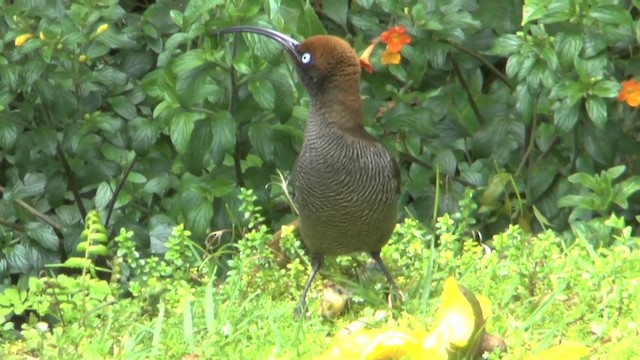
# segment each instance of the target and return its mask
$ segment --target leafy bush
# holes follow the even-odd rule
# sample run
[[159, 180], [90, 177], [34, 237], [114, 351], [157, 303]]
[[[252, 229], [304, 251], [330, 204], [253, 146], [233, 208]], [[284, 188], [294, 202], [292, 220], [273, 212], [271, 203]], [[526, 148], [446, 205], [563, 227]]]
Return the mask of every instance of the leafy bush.
[[[403, 305], [389, 310], [377, 286], [386, 284], [384, 278], [358, 259], [329, 262], [321, 275], [347, 288], [352, 296], [351, 307], [344, 315], [332, 321], [324, 321], [315, 313], [322, 305], [319, 282], [315, 282], [309, 300], [311, 316], [302, 322], [292, 321], [294, 308], [308, 269], [299, 269], [299, 263], [285, 270], [277, 266], [278, 256], [263, 245], [272, 239], [261, 221], [236, 246], [239, 253], [232, 259], [224, 283], [207, 277], [213, 268], [192, 251], [193, 243], [183, 229], [176, 227], [164, 259], [154, 257], [142, 259], [134, 252], [132, 235], [124, 230], [118, 237], [120, 265], [118, 275], [132, 274], [131, 298], [117, 299], [123, 288], [116, 277], [108, 283], [88, 275], [80, 277], [31, 278], [27, 289], [9, 288], [0, 293], [0, 312], [26, 305], [35, 312], [22, 327], [19, 338], [5, 326], [0, 332], [0, 354], [7, 359], [22, 358], [26, 355], [44, 357], [84, 358], [88, 354], [108, 358], [188, 357], [245, 359], [284, 358], [310, 358], [329, 349], [328, 333], [339, 337], [343, 328], [365, 323], [373, 327], [432, 328], [444, 279], [452, 275], [476, 294], [484, 294], [491, 300], [493, 310], [486, 330], [505, 339], [509, 352], [506, 358], [519, 359], [561, 343], [581, 343], [592, 347], [596, 358], [632, 358], [640, 354], [637, 320], [640, 314], [636, 304], [639, 300], [640, 238], [632, 236], [607, 248], [594, 247], [587, 239], [577, 239], [571, 244], [550, 230], [533, 237], [515, 225], [488, 240], [493, 249], [489, 251], [475, 240], [469, 227], [475, 214], [473, 202], [459, 204], [464, 211], [437, 219], [437, 235], [415, 220], [407, 219], [399, 225], [394, 237], [383, 253], [406, 296]], [[296, 254], [300, 249], [289, 232], [282, 236], [285, 252]], [[257, 211], [255, 196], [244, 192], [245, 208]], [[40, 320], [45, 314], [61, 321], [52, 326]], [[261, 219], [259, 212], [246, 213], [250, 218]], [[433, 242], [441, 244], [437, 252], [432, 249]], [[624, 220], [612, 225], [625, 227]], [[359, 280], [351, 274], [354, 267]]]
[[[413, 42], [402, 50], [403, 61], [398, 65], [382, 65], [376, 52], [372, 58], [373, 74], [363, 73], [362, 88], [367, 130], [380, 137], [399, 159], [403, 175], [402, 214], [425, 224], [444, 214], [460, 212], [460, 199], [480, 204], [470, 231], [486, 239], [513, 223], [534, 233], [543, 229], [570, 230], [583, 239], [586, 229], [600, 226], [599, 244], [611, 244], [606, 235], [625, 236], [604, 223], [611, 210], [633, 228], [637, 211], [638, 133], [632, 107], [615, 101], [622, 80], [638, 72], [638, 30], [637, 7], [626, 8], [624, 2], [548, 2], [506, 3], [502, 0], [413, 2], [325, 0], [321, 2], [277, 1], [163, 1], [137, 8], [128, 2], [69, 0], [53, 3], [42, 0], [26, 0], [0, 4], [0, 198], [0, 278], [4, 283], [41, 270], [45, 264], [65, 263], [69, 258], [83, 258], [77, 251], [87, 214], [95, 208], [110, 239], [126, 227], [142, 255], [163, 253], [173, 227], [183, 223], [207, 253], [242, 237], [246, 225], [241, 209], [241, 187], [251, 188], [267, 218], [263, 232], [290, 221], [293, 216], [278, 170], [286, 173], [293, 165], [307, 113], [308, 99], [278, 46], [268, 39], [251, 35], [219, 37], [211, 34], [217, 29], [239, 23], [274, 27], [297, 38], [328, 32], [347, 38], [360, 53], [372, 39], [391, 26], [404, 25]], [[595, 189], [584, 179], [602, 171], [613, 171], [616, 184]], [[477, 188], [477, 198], [467, 199], [465, 187]]]

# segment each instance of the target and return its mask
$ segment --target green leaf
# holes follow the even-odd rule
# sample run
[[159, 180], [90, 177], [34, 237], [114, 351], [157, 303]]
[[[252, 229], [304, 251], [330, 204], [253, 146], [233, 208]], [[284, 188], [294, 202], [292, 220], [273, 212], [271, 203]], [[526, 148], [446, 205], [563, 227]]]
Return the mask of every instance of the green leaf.
[[639, 191], [640, 191], [640, 176], [632, 176], [619, 184], [621, 193], [621, 196], [626, 199], [633, 194]]
[[549, 188], [553, 183], [553, 181], [558, 172], [556, 169], [547, 168], [543, 168], [538, 171], [533, 172], [529, 181], [528, 185], [531, 198], [535, 201], [541, 196], [543, 196], [549, 189]]
[[211, 81], [210, 76], [215, 68], [214, 64], [207, 63], [187, 71], [184, 73], [179, 75], [176, 82], [176, 91], [181, 105], [185, 108], [189, 109], [195, 104], [201, 104], [207, 96], [210, 98], [221, 97], [222, 93], [221, 89]]
[[525, 2], [522, 11], [522, 18], [521, 25], [523, 26], [528, 23], [543, 17], [548, 14], [547, 7], [550, 1], [546, 0], [530, 0]]
[[589, 34], [590, 35], [585, 35], [584, 40], [584, 44], [583, 48], [584, 50], [583, 57], [588, 58], [598, 55], [602, 51], [606, 49], [608, 44], [600, 37], [595, 35]]
[[439, 165], [441, 170], [444, 174], [452, 176], [456, 174], [457, 166], [457, 160], [453, 152], [449, 149], [445, 149], [438, 152], [434, 158], [435, 164]]
[[76, 251], [79, 253], [87, 253], [91, 256], [97, 255], [101, 255], [103, 256], [108, 254], [108, 251], [106, 246], [102, 244], [97, 244], [91, 245], [87, 247], [88, 243], [86, 242], [82, 242], [78, 244]]
[[560, 83], [551, 90], [550, 99], [565, 99], [565, 105], [570, 106], [574, 105], [578, 101], [580, 100], [589, 92], [581, 82], [571, 81], [567, 81]]
[[613, 98], [617, 97], [618, 93], [620, 90], [621, 86], [619, 82], [608, 80], [603, 80], [596, 82], [591, 90], [592, 94], [602, 98]]
[[175, 116], [171, 124], [170, 135], [172, 142], [176, 148], [177, 152], [183, 154], [187, 149], [188, 143], [196, 121], [202, 119], [205, 115], [201, 113], [183, 112]]
[[578, 120], [578, 116], [580, 111], [576, 105], [570, 106], [564, 102], [558, 104], [554, 113], [554, 123], [558, 128], [560, 134], [565, 134], [573, 129]]
[[248, 133], [250, 141], [252, 145], [258, 152], [262, 158], [266, 160], [271, 160], [273, 157], [274, 146], [273, 142], [274, 142], [273, 126], [265, 122], [255, 122], [250, 124]]
[[427, 107], [421, 108], [410, 107], [405, 104], [399, 104], [385, 112], [380, 122], [385, 129], [402, 131], [400, 130], [410, 129], [416, 133], [421, 135], [430, 136], [437, 134], [434, 124], [435, 118], [437, 114], [435, 111]]
[[207, 63], [207, 51], [200, 49], [195, 49], [187, 52], [178, 57], [175, 61], [172, 66], [172, 71], [176, 74], [180, 75]]
[[557, 43], [556, 50], [558, 54], [561, 65], [565, 68], [569, 68], [573, 66], [575, 59], [579, 57], [581, 51], [584, 43], [584, 38], [582, 34], [570, 33], [559, 33], [557, 37]]
[[571, 175], [566, 179], [570, 182], [574, 184], [579, 184], [583, 186], [587, 187], [592, 190], [594, 190], [598, 187], [597, 182], [595, 178], [589, 174], [585, 173], [576, 173]]
[[565, 195], [558, 199], [558, 207], [578, 207], [585, 204], [584, 203], [585, 201], [583, 196], [575, 195]]
[[14, 144], [17, 139], [18, 129], [16, 125], [8, 121], [0, 121], [0, 147], [8, 151], [8, 150], [12, 149]]
[[35, 145], [46, 154], [50, 156], [56, 155], [57, 141], [57, 135], [55, 131], [49, 126], [45, 124], [41, 124], [36, 128], [35, 133]]
[[46, 184], [47, 178], [45, 174], [39, 173], [28, 173], [24, 176], [23, 183], [24, 186], [21, 190], [21, 194], [25, 197], [39, 196], [43, 194]]
[[56, 171], [56, 172], [47, 176], [47, 181], [45, 187], [45, 192], [49, 205], [54, 209], [58, 207], [63, 204], [66, 190], [67, 187], [66, 178], [60, 171]]
[[175, 33], [168, 38], [165, 44], [163, 51], [159, 54], [157, 62], [157, 67], [163, 67], [167, 65], [171, 61], [175, 51], [179, 46], [191, 40], [191, 35], [184, 33]]
[[508, 58], [506, 65], [505, 72], [508, 78], [512, 79], [516, 77], [516, 76], [519, 72], [526, 57], [522, 54], [514, 54]]
[[525, 41], [522, 38], [512, 34], [505, 34], [495, 40], [492, 47], [489, 51], [489, 54], [498, 56], [505, 57], [509, 56], [514, 53], [519, 52]]
[[124, 85], [128, 82], [129, 78], [128, 78], [127, 74], [113, 67], [108, 66], [101, 70], [94, 72], [95, 80], [108, 87], [111, 88]]
[[583, 146], [589, 156], [602, 165], [610, 165], [613, 160], [616, 153], [616, 146], [611, 146], [617, 139], [598, 129], [594, 126], [586, 126], [582, 128], [584, 131], [582, 135]]
[[5, 251], [5, 255], [9, 265], [9, 272], [25, 273], [29, 272], [32, 267], [29, 260], [30, 259], [28, 250], [23, 244], [18, 244]]
[[37, 222], [30, 222], [25, 227], [27, 236], [34, 240], [43, 248], [52, 251], [57, 251], [59, 248], [59, 240], [51, 227], [45, 224]]
[[554, 71], [556, 71], [559, 63], [557, 56], [555, 52], [551, 47], [547, 46], [545, 46], [541, 51], [540, 49], [539, 55], [544, 61], [546, 64], [549, 70]]
[[231, 193], [236, 187], [236, 183], [234, 180], [221, 178], [214, 178], [210, 183], [210, 192], [212, 196], [218, 197], [222, 197], [227, 195]]
[[92, 260], [87, 258], [85, 258], [71, 257], [64, 262], [64, 267], [75, 269], [83, 269], [92, 267]]
[[105, 55], [111, 50], [110, 47], [102, 43], [98, 42], [91, 42], [86, 52], [85, 51], [86, 56], [90, 59], [96, 59], [101, 57]]
[[330, 18], [334, 21], [339, 24], [343, 27], [346, 27], [348, 7], [348, 0], [323, 0], [322, 3], [323, 8], [323, 12]]
[[219, 165], [222, 161], [226, 152], [231, 151], [235, 145], [236, 139], [236, 125], [234, 119], [228, 111], [220, 111], [213, 116], [212, 123], [212, 132], [213, 136], [211, 150], [211, 155], [214, 163]]
[[124, 54], [119, 67], [122, 71], [126, 73], [129, 77], [134, 78], [140, 78], [150, 71], [149, 70], [153, 68], [155, 61], [155, 57], [149, 52], [139, 51], [141, 52], [128, 52]]
[[128, 97], [122, 96], [118, 96], [107, 99], [107, 100], [114, 111], [119, 115], [127, 120], [132, 120], [137, 117], [137, 113], [136, 109], [134, 105]]
[[356, 2], [362, 6], [362, 7], [366, 9], [370, 9], [373, 4], [374, 0], [356, 0]]
[[598, 129], [604, 129], [607, 122], [607, 110], [606, 105], [603, 99], [599, 97], [589, 96], [586, 101], [586, 109], [589, 116]]
[[204, 159], [208, 149], [211, 147], [213, 138], [212, 130], [209, 119], [204, 119], [196, 122], [194, 130], [189, 141], [188, 147], [182, 159], [186, 169], [188, 171], [195, 175], [200, 175], [204, 167]]
[[[184, 14], [178, 10], [174, 9], [172, 9], [169, 14], [174, 23], [181, 29], [184, 29]], [[188, 6], [192, 4], [190, 2]]]
[[631, 24], [632, 20], [629, 10], [621, 6], [617, 5], [605, 5], [603, 6], [596, 6], [592, 7], [589, 11], [588, 16], [593, 18], [601, 22], [610, 24], [619, 25], [627, 25]]
[[267, 110], [274, 110], [275, 97], [274, 88], [270, 82], [266, 79], [262, 78], [256, 79], [254, 78], [249, 80], [248, 88], [251, 93], [262, 109]]
[[275, 115], [280, 121], [284, 121], [288, 120], [292, 116], [293, 110], [293, 90], [291, 85], [289, 81], [286, 81], [272, 77], [269, 79], [274, 90], [275, 99], [274, 108], [273, 110]]
[[495, 175], [491, 178], [489, 183], [480, 198], [479, 203], [484, 206], [489, 206], [499, 201], [503, 195], [506, 189], [506, 185], [510, 180], [510, 175], [506, 173], [500, 173]]
[[156, 194], [161, 195], [166, 191], [173, 186], [173, 178], [166, 174], [152, 178], [144, 186], [143, 191]]
[[299, 34], [306, 38], [314, 35], [325, 34], [326, 32], [309, 1], [307, 1], [303, 7], [303, 11], [298, 20], [297, 29]]
[[112, 187], [108, 182], [101, 182], [96, 191], [96, 194], [94, 200], [95, 205], [97, 209], [105, 209], [111, 200], [114, 194]]
[[213, 208], [213, 203], [206, 201], [200, 201], [199, 203], [193, 204], [193, 208], [186, 214], [186, 224], [188, 228], [192, 230], [196, 234], [202, 234], [206, 233], [209, 229], [212, 218], [214, 213]]
[[531, 118], [533, 109], [533, 98], [529, 92], [529, 88], [526, 83], [521, 83], [517, 85], [515, 90], [514, 95], [516, 101], [515, 106], [519, 113], [522, 118], [527, 119]]
[[138, 154], [143, 155], [147, 153], [149, 149], [155, 142], [158, 139], [159, 135], [158, 129], [156, 127], [153, 123], [145, 118], [137, 117], [131, 122], [132, 136], [132, 144], [133, 148]]
[[626, 170], [626, 166], [624, 165], [620, 165], [612, 167], [606, 170], [606, 173], [609, 178], [613, 180], [616, 179], [622, 175]]
[[244, 33], [243, 36], [246, 42], [252, 53], [267, 61], [271, 61], [276, 57], [278, 62], [281, 62], [282, 46], [277, 42], [272, 39], [268, 38], [264, 36], [252, 33]]

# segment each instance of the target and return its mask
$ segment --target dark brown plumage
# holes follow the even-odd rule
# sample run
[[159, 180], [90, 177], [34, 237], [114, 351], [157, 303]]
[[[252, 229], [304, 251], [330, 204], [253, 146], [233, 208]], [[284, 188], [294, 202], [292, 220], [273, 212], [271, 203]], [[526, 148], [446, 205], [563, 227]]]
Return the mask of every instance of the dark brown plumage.
[[395, 161], [382, 144], [364, 130], [360, 89], [360, 68], [357, 55], [348, 43], [338, 37], [324, 35], [314, 36], [301, 43], [273, 30], [245, 26], [222, 29], [219, 33], [240, 32], [253, 32], [267, 36], [279, 42], [291, 57], [300, 78], [310, 96], [311, 105], [309, 118], [305, 128], [302, 147], [292, 173], [292, 180], [299, 217], [302, 237], [311, 257], [312, 270], [296, 309], [296, 315], [300, 315], [306, 304], [306, 295], [314, 278], [321, 266], [325, 255], [339, 255], [357, 252], [368, 252], [380, 267], [391, 286], [395, 288], [394, 281], [380, 257], [380, 250], [388, 241], [395, 226], [400, 182], [399, 170]]

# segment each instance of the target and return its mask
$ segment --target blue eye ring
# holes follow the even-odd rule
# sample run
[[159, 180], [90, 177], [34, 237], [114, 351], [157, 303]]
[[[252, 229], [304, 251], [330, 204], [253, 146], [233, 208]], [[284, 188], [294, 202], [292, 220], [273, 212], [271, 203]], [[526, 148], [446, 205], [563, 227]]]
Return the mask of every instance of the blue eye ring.
[[312, 63], [312, 57], [310, 53], [306, 52], [300, 56], [300, 60], [303, 64], [308, 65]]

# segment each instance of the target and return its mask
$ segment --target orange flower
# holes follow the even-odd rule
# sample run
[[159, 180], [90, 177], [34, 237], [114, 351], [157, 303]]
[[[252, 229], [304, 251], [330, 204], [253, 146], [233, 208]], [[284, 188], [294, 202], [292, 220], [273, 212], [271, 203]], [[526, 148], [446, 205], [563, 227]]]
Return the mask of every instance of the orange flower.
[[387, 44], [387, 50], [394, 53], [400, 52], [401, 48], [405, 45], [410, 43], [411, 39], [405, 32], [405, 28], [401, 26], [395, 26], [384, 32], [380, 35], [380, 39], [383, 43]]
[[622, 87], [616, 99], [620, 102], [626, 102], [629, 106], [634, 107], [640, 106], [640, 83], [634, 78], [628, 79], [630, 80], [620, 82]]
[[378, 41], [374, 41], [368, 46], [359, 58], [360, 66], [366, 71], [371, 74], [373, 73], [373, 68], [370, 62], [370, 57], [373, 50], [377, 42]]
[[381, 63], [384, 64], [399, 64], [401, 59], [401, 55], [397, 52], [393, 52], [388, 49], [382, 53], [381, 58]]

